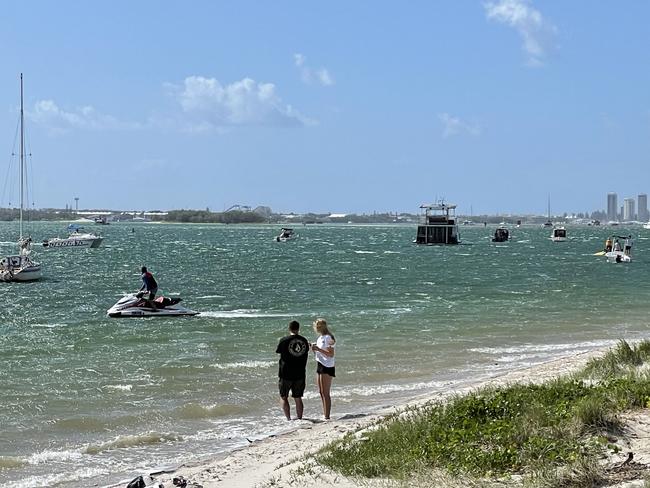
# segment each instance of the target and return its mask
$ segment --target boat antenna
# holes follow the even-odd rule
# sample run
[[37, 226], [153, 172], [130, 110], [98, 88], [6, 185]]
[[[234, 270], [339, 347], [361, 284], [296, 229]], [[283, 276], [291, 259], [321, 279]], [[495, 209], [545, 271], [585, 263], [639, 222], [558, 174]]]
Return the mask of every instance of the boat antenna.
[[24, 196], [24, 119], [23, 92], [23, 75], [21, 72], [20, 77], [20, 155], [19, 159], [20, 169], [20, 202], [19, 225], [19, 238], [22, 242], [23, 234], [23, 218]]

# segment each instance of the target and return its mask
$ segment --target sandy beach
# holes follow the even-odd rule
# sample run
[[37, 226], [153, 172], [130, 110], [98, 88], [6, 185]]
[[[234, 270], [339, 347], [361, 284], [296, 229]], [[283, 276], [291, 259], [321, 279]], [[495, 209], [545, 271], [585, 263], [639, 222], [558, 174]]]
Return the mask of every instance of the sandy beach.
[[[183, 476], [188, 482], [187, 486], [198, 485], [205, 487], [249, 487], [318, 486], [323, 488], [369, 486], [390, 486], [396, 484], [385, 480], [368, 480], [348, 479], [324, 469], [308, 457], [326, 444], [345, 435], [363, 430], [382, 417], [402, 410], [406, 407], [441, 399], [487, 385], [503, 385], [518, 382], [543, 382], [583, 367], [589, 359], [604, 354], [605, 349], [565, 357], [528, 368], [515, 371], [482, 382], [468, 383], [461, 388], [447, 391], [435, 395], [412, 398], [403, 404], [365, 414], [336, 417], [327, 422], [311, 418], [300, 421], [287, 422], [287, 429], [284, 433], [253, 442], [247, 447], [235, 451], [226, 456], [194, 464], [168, 468], [168, 472], [152, 474], [145, 472], [134, 472], [134, 476], [142, 474], [147, 485], [172, 487], [174, 478]], [[645, 463], [650, 463], [650, 416], [643, 412], [636, 412], [625, 417], [627, 428], [624, 438], [619, 440], [621, 452], [604, 461], [613, 471], [624, 465], [626, 470], [621, 470], [620, 481], [609, 486], [618, 488], [644, 486], [642, 478], [648, 471]], [[412, 479], [408, 486], [464, 486], [449, 479], [438, 484], [430, 479], [422, 483]], [[623, 464], [629, 452], [634, 452], [634, 462]], [[306, 411], [310, 413], [315, 411], [320, 405], [309, 404]], [[125, 487], [129, 480], [112, 486]], [[334, 413], [336, 408], [336, 399], [334, 399]]]

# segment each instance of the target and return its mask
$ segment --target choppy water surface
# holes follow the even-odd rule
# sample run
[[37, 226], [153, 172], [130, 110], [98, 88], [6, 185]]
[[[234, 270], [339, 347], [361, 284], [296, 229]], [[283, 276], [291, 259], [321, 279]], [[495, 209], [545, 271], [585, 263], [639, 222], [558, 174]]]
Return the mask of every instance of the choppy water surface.
[[[302, 226], [297, 241], [276, 244], [277, 226], [115, 224], [98, 227], [107, 239], [99, 249], [37, 249], [46, 276], [39, 283], [0, 284], [0, 477], [16, 486], [84, 486], [89, 478], [101, 484], [126, 478], [140, 469], [209, 457], [287, 428], [278, 405], [276, 344], [291, 319], [299, 320], [308, 339], [316, 338], [308, 325], [318, 316], [327, 318], [337, 336], [337, 375], [333, 389], [333, 415], [363, 411], [511, 369], [612, 343], [620, 338], [636, 339], [646, 335], [650, 231], [639, 228], [617, 229], [616, 233], [636, 235], [633, 264], [611, 264], [596, 256], [611, 228], [569, 228], [570, 242], [551, 243], [548, 230], [535, 227], [514, 229], [511, 243], [492, 244], [493, 227], [463, 227], [464, 246], [423, 248], [413, 244], [414, 226]], [[202, 313], [195, 318], [108, 319], [104, 313], [124, 293], [139, 288], [139, 267], [145, 263], [156, 276], [162, 293], [182, 295], [187, 306]], [[313, 382], [315, 366], [311, 361], [305, 416], [319, 418], [321, 405]], [[30, 228], [36, 241], [64, 233], [65, 223], [37, 223]], [[14, 253], [17, 224], [0, 222], [0, 250]]]

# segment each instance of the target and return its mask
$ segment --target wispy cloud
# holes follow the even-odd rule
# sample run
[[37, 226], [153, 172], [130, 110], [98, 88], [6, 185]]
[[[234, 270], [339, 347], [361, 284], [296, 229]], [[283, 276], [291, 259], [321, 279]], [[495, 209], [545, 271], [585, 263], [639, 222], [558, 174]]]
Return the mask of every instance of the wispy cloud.
[[294, 56], [294, 60], [295, 66], [299, 69], [302, 81], [308, 84], [315, 82], [323, 86], [332, 86], [335, 82], [332, 76], [326, 68], [322, 67], [318, 69], [313, 69], [306, 64], [306, 58], [303, 54], [297, 53]]
[[290, 105], [284, 104], [276, 92], [275, 84], [269, 83], [258, 83], [249, 77], [223, 86], [217, 79], [198, 76], [190, 76], [185, 79], [182, 86], [166, 85], [180, 105], [184, 114], [190, 119], [190, 130], [201, 131], [236, 126], [297, 126], [312, 125], [313, 121], [303, 116]]
[[85, 106], [69, 110], [65, 110], [61, 108], [52, 100], [42, 100], [35, 103], [33, 110], [27, 111], [27, 117], [36, 123], [45, 127], [54, 132], [66, 132], [73, 129], [108, 130], [128, 130], [141, 128], [142, 124], [135, 122], [129, 122], [121, 121], [115, 117], [98, 112], [93, 106]]
[[539, 10], [535, 9], [529, 0], [501, 0], [486, 2], [484, 5], [488, 19], [496, 21], [514, 28], [522, 38], [523, 43], [522, 47], [527, 57], [527, 63], [532, 66], [541, 66], [557, 32], [557, 28], [544, 18]]
[[443, 126], [442, 138], [447, 138], [464, 133], [476, 136], [481, 134], [481, 128], [475, 124], [471, 124], [462, 120], [458, 117], [453, 116], [447, 113], [441, 113], [437, 116]]
[[235, 127], [248, 126], [294, 127], [317, 124], [314, 120], [305, 117], [290, 105], [284, 103], [278, 95], [274, 83], [258, 83], [248, 77], [224, 86], [217, 79], [198, 76], [188, 76], [181, 85], [163, 84], [175, 104], [170, 112], [150, 116], [142, 122], [131, 122], [123, 121], [114, 116], [101, 113], [90, 105], [72, 109], [63, 109], [52, 100], [44, 100], [37, 102], [27, 115], [31, 120], [55, 133], [63, 133], [73, 130], [129, 130], [154, 129], [166, 131], [209, 132], [224, 133]]

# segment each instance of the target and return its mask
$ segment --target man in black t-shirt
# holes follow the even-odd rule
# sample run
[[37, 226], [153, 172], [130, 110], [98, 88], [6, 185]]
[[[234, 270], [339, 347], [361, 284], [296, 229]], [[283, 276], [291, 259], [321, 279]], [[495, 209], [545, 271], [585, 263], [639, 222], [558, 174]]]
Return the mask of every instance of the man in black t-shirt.
[[305, 389], [306, 365], [310, 348], [309, 342], [305, 338], [299, 334], [299, 330], [300, 324], [296, 321], [289, 322], [289, 335], [281, 339], [276, 349], [276, 353], [280, 354], [279, 367], [279, 391], [281, 399], [281, 407], [287, 419], [291, 421], [290, 408], [288, 397], [290, 391], [296, 403], [296, 417], [301, 420], [303, 413], [303, 404], [302, 397]]

